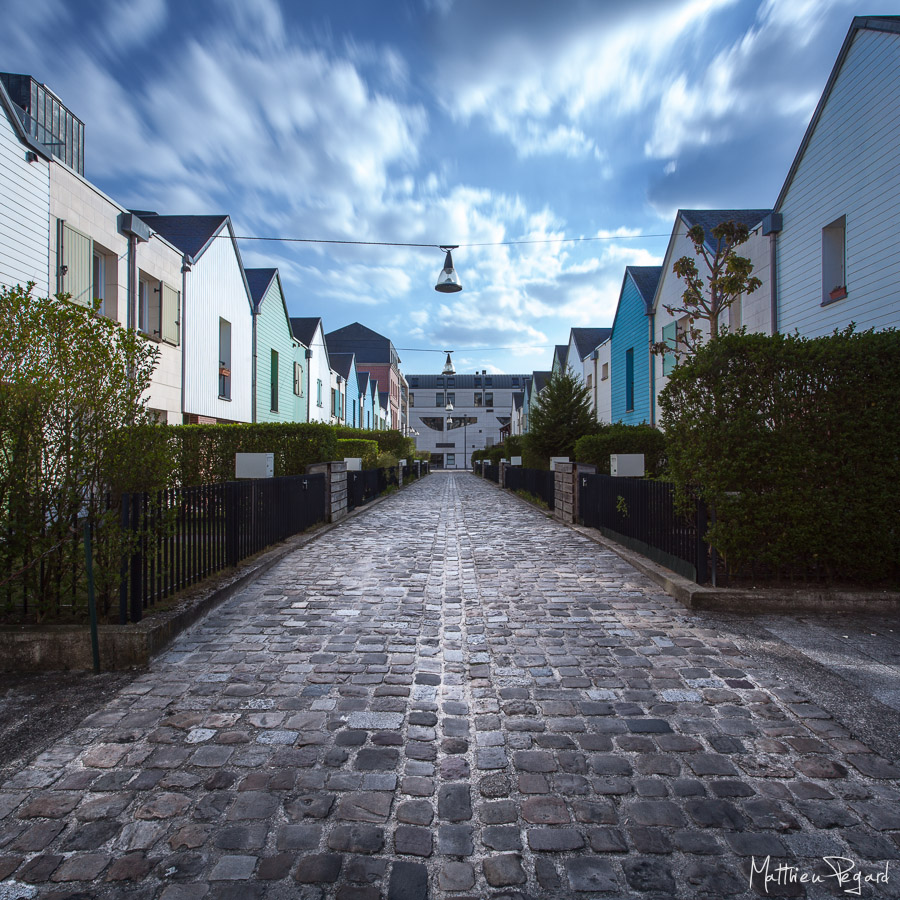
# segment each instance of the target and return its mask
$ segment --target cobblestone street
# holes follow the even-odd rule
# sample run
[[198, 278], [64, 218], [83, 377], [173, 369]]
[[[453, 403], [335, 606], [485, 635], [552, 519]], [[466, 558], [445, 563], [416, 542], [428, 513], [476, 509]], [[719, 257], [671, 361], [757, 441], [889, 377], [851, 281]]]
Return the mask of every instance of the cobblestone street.
[[[184, 635], [113, 700], [0, 787], [0, 898], [77, 898], [412, 900], [460, 898], [722, 897], [900, 897], [900, 769], [861, 742], [781, 674], [751, 654], [711, 616], [692, 615], [613, 553], [473, 475], [435, 473], [299, 549]], [[854, 866], [840, 884], [834, 868]]]

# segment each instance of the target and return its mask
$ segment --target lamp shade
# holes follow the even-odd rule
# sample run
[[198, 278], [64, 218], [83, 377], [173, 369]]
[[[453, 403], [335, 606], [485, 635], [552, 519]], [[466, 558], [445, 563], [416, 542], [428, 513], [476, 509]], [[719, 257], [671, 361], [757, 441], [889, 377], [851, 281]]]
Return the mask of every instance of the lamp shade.
[[459, 278], [454, 269], [452, 260], [451, 251], [447, 249], [444, 265], [434, 289], [439, 292], [450, 293], [461, 291], [462, 287]]
[[450, 376], [455, 375], [455, 368], [453, 365], [450, 353], [453, 351], [448, 351], [446, 361], [444, 367], [442, 371], [442, 375], [446, 376]]

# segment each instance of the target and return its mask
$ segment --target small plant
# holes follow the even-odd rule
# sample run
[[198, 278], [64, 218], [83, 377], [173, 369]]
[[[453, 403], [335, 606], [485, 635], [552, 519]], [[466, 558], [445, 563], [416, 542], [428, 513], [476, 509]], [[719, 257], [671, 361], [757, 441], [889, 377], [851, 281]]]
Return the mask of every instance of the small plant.
[[629, 512], [628, 507], [625, 499], [622, 495], [618, 495], [616, 503], [616, 509], [619, 514], [624, 518], [628, 518]]
[[541, 498], [523, 489], [515, 491], [515, 494], [533, 505], [545, 510], [549, 510], [549, 505]]

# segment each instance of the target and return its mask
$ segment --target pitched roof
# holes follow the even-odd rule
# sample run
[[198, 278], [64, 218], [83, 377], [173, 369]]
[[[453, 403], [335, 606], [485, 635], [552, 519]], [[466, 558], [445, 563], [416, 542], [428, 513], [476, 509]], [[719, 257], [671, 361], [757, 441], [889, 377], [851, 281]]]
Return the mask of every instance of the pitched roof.
[[822, 114], [855, 37], [860, 30], [867, 30], [900, 34], [900, 16], [856, 16], [853, 20], [822, 94], [805, 133], [774, 206], [776, 210], [780, 209]]
[[309, 347], [314, 339], [317, 328], [321, 325], [321, 317], [291, 317], [290, 321], [293, 334], [300, 342]]
[[356, 322], [326, 334], [325, 338], [329, 348], [337, 352], [354, 352], [360, 362], [383, 364], [392, 362], [392, 349], [396, 353], [391, 341], [387, 338], [360, 323]]
[[195, 259], [199, 258], [229, 219], [228, 215], [187, 215], [163, 216], [146, 211], [130, 210], [138, 215], [155, 231], [184, 253]]
[[716, 248], [712, 239], [712, 230], [722, 223], [732, 221], [745, 225], [751, 229], [758, 225], [766, 215], [770, 213], [772, 209], [730, 209], [708, 210], [688, 210], [680, 209], [679, 214], [690, 227], [697, 225], [701, 226], [705, 233], [705, 244], [714, 253]]
[[611, 328], [572, 328], [570, 331], [570, 340], [574, 340], [575, 348], [580, 360], [584, 360], [594, 349], [605, 341], [611, 335]]
[[255, 309], [258, 309], [260, 303], [265, 296], [273, 280], [279, 271], [275, 268], [259, 268], [257, 269], [245, 269], [248, 284]]
[[545, 387], [553, 372], [547, 371], [535, 371], [533, 374], [533, 385], [535, 393], [539, 392]]
[[369, 377], [369, 373], [365, 372], [357, 371], [357, 379], [359, 390], [364, 393], [368, 391]]
[[378, 394], [381, 407], [387, 409], [389, 405], [389, 393], [386, 391], [382, 391]]
[[554, 363], [558, 358], [561, 372], [565, 372], [568, 366], [568, 345], [555, 345], [554, 354]]
[[349, 379], [351, 370], [354, 362], [354, 355], [345, 353], [329, 353], [329, 361], [332, 369], [346, 379]]
[[645, 309], [648, 316], [652, 311], [653, 299], [662, 274], [662, 266], [627, 266], [626, 271], [631, 277], [645, 304]]

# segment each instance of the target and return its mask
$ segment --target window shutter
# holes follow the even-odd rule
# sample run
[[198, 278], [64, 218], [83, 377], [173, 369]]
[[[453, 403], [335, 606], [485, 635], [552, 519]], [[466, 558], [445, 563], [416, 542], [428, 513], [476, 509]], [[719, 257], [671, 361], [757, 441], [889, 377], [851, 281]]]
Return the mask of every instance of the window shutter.
[[[663, 327], [662, 332], [663, 341], [673, 352], [677, 346], [677, 323], [673, 322]], [[676, 366], [676, 359], [672, 353], [665, 353], [663, 356], [663, 375], [668, 376]]]
[[59, 220], [58, 241], [58, 293], [70, 293], [72, 302], [87, 307], [92, 306], [93, 294], [93, 244], [90, 238], [70, 226], [63, 220]]
[[180, 293], [166, 284], [162, 282], [161, 297], [161, 340], [176, 346], [180, 343]]

